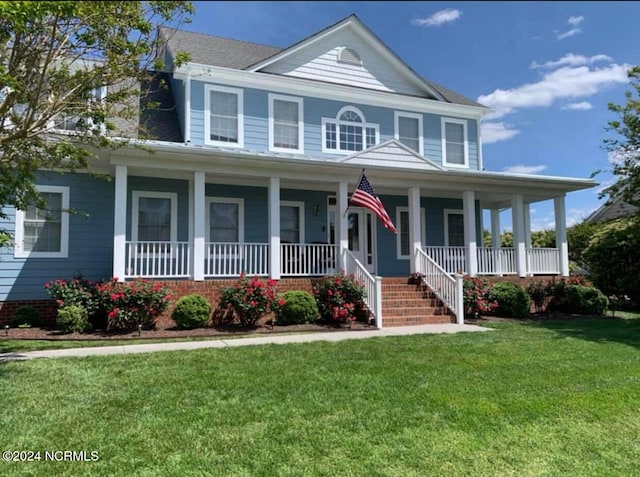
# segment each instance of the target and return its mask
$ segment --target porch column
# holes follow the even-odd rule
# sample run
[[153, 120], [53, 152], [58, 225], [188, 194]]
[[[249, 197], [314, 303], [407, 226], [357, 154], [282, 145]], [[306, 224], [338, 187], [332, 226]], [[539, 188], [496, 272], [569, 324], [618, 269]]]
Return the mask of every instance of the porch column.
[[496, 261], [495, 266], [495, 274], [502, 276], [503, 272], [502, 265], [501, 240], [500, 213], [499, 209], [490, 209], [491, 217], [491, 225], [492, 247], [493, 249], [492, 254], [495, 258]]
[[348, 206], [348, 184], [345, 182], [339, 182], [338, 187], [336, 201], [336, 243], [338, 246], [338, 269], [346, 271], [346, 250], [348, 250], [348, 218], [345, 212]]
[[513, 236], [515, 253], [516, 265], [516, 271], [519, 277], [526, 277], [526, 256], [524, 230], [523, 196], [520, 194], [515, 194], [511, 196]]
[[421, 236], [420, 203], [420, 187], [410, 187], [408, 195], [409, 229], [409, 240], [410, 262], [410, 272], [414, 272], [418, 271], [417, 254], [417, 250], [422, 249]]
[[463, 194], [464, 231], [466, 254], [466, 265], [467, 271], [470, 276], [476, 276], [478, 271], [477, 249], [476, 228], [475, 197], [474, 191], [465, 191]]
[[127, 166], [118, 164], [115, 168], [115, 186], [114, 209], [114, 231], [113, 254], [113, 277], [117, 277], [119, 281], [124, 281], [126, 269], [126, 230], [127, 198]]
[[563, 276], [569, 276], [569, 270], [568, 247], [566, 223], [565, 196], [563, 195], [558, 197], [554, 198], [554, 211], [555, 219], [556, 241], [556, 246], [559, 250], [560, 258], [560, 274]]
[[204, 281], [205, 263], [205, 217], [206, 213], [205, 208], [205, 173], [198, 171], [194, 173], [193, 198], [193, 249], [192, 253], [193, 261], [193, 279], [196, 281]]
[[268, 201], [269, 209], [268, 213], [269, 231], [269, 248], [270, 278], [276, 280], [281, 278], [280, 242], [280, 178], [276, 177], [271, 177], [269, 182]]

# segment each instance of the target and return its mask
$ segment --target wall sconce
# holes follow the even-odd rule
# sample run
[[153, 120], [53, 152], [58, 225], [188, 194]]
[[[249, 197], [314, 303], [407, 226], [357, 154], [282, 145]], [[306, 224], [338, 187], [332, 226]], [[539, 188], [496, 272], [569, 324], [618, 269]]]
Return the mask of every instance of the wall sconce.
[[320, 210], [321, 206], [318, 204], [313, 206], [313, 212], [314, 216], [319, 216], [320, 214]]

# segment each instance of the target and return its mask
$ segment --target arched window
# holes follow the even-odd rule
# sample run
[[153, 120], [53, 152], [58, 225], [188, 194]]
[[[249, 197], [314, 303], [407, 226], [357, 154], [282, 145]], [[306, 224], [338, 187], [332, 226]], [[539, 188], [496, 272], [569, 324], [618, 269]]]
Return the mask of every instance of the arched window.
[[348, 153], [355, 152], [372, 147], [378, 142], [379, 128], [378, 124], [372, 124], [366, 123], [364, 116], [361, 111], [352, 106], [348, 106], [341, 109], [338, 113], [335, 118], [323, 118], [323, 152], [329, 152]]

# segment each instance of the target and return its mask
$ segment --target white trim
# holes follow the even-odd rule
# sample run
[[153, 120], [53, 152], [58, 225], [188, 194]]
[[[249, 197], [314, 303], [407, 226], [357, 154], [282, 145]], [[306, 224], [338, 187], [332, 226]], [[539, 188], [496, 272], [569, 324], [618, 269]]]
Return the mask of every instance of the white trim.
[[[422, 156], [424, 153], [424, 141], [423, 118], [422, 114], [403, 112], [404, 111], [394, 111], [394, 137], [397, 141], [401, 142], [399, 132], [399, 118], [404, 117], [418, 120], [418, 143], [419, 151], [414, 151]], [[404, 144], [407, 148], [413, 150]]]
[[[237, 147], [244, 148], [244, 111], [243, 90], [241, 89], [209, 84], [204, 84], [204, 143], [208, 145], [226, 147]], [[238, 140], [236, 143], [221, 141], [215, 141], [210, 139], [211, 132], [210, 115], [210, 93], [214, 91], [235, 94], [237, 98], [237, 124]]]
[[444, 219], [444, 245], [448, 247], [449, 245], [449, 241], [448, 220], [448, 215], [462, 215], [464, 220], [464, 209], [443, 209]]
[[[396, 251], [397, 253], [396, 258], [399, 260], [409, 260], [412, 255], [401, 255], [401, 248], [402, 223], [400, 219], [400, 213], [405, 212], [409, 215], [409, 206], [396, 206], [396, 219], [395, 223], [397, 226], [398, 232], [396, 236]], [[425, 207], [420, 207], [420, 218], [421, 224], [420, 229], [421, 235], [421, 243], [424, 244], [426, 239], [426, 218]], [[411, 248], [411, 238], [409, 235], [409, 248]], [[410, 220], [409, 216], [408, 220]]]
[[[304, 154], [304, 133], [303, 98], [269, 93], [268, 96], [268, 137], [269, 151], [275, 152], [296, 153]], [[275, 100], [286, 102], [298, 103], [298, 149], [278, 147], [274, 146], [274, 141], [275, 137], [274, 132], [274, 102]]]
[[[457, 168], [462, 168], [469, 169], [469, 163], [467, 121], [459, 119], [442, 117], [441, 120], [441, 130], [442, 152], [442, 162], [446, 167]], [[464, 164], [452, 164], [447, 161], [446, 136], [446, 123], [459, 124], [463, 126], [464, 155]]]
[[191, 76], [192, 75], [188, 74], [185, 80], [184, 84], [185, 94], [184, 125], [184, 140], [185, 144], [189, 144], [191, 141]]
[[15, 235], [14, 258], [67, 258], [69, 245], [69, 206], [70, 188], [66, 186], [40, 186], [36, 185], [36, 190], [41, 193], [54, 193], [61, 194], [60, 248], [58, 252], [50, 252], [24, 251], [24, 233], [25, 211], [16, 209], [15, 214]]
[[[366, 133], [367, 128], [373, 128], [375, 132], [374, 144], [371, 147], [378, 145], [380, 140], [379, 128], [379, 124], [371, 123], [367, 123], [364, 115], [360, 109], [354, 106], [349, 105], [341, 108], [333, 119], [324, 117], [321, 120], [321, 149], [323, 153], [346, 155], [351, 155], [368, 149]], [[362, 124], [362, 149], [358, 151], [352, 150], [344, 150], [340, 148], [340, 127], [343, 125], [357, 125]], [[328, 148], [326, 142], [326, 127], [328, 123], [334, 124], [336, 128], [336, 149]], [[346, 121], [342, 121], [339, 119], [346, 111], [352, 111], [359, 115], [363, 119], [361, 123]]]
[[[257, 74], [246, 70], [240, 70], [194, 63], [190, 63], [188, 67], [192, 75], [202, 81], [209, 81], [287, 94], [297, 94], [302, 96], [353, 103], [357, 103], [394, 109], [407, 109], [426, 113], [476, 119], [481, 118], [491, 113], [491, 109], [479, 106], [472, 106], [446, 102], [395, 93], [348, 86], [298, 78], [287, 77], [280, 75]], [[186, 65], [174, 70], [174, 77], [183, 80], [186, 76]]]
[[[298, 207], [299, 211], [299, 228], [300, 226], [299, 235], [299, 243], [304, 245], [305, 241], [305, 203], [302, 201], [284, 201], [280, 200], [280, 208], [284, 207], [282, 206]], [[280, 224], [280, 238], [282, 238], [282, 230]]]
[[116, 165], [114, 179], [114, 202], [113, 200], [114, 214], [113, 245], [113, 260], [112, 277], [116, 277], [118, 281], [124, 281], [126, 273], [126, 234], [128, 193], [127, 195], [128, 169], [127, 165]]
[[211, 242], [210, 237], [211, 214], [210, 207], [212, 203], [217, 203], [238, 204], [238, 243], [244, 243], [244, 198], [212, 197], [206, 197], [205, 231], [205, 239], [207, 243]]
[[171, 205], [170, 242], [177, 242], [177, 202], [178, 198], [177, 193], [169, 192], [143, 191], [139, 190], [134, 190], [132, 193], [132, 224], [131, 235], [133, 243], [138, 241], [139, 201], [140, 198], [157, 198], [170, 199]]
[[484, 170], [483, 156], [482, 147], [481, 121], [481, 120], [477, 119], [476, 122], [477, 133], [477, 137], [478, 165], [477, 170], [482, 171]]

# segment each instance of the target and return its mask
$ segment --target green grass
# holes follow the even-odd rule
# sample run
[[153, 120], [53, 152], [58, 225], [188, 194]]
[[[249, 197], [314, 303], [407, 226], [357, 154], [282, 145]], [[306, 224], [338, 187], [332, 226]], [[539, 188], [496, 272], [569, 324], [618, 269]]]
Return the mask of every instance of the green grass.
[[493, 332], [380, 338], [342, 342], [263, 346], [119, 356], [11, 362], [0, 364], [0, 441], [4, 450], [82, 450], [99, 452], [99, 462], [0, 462], [0, 475], [245, 476], [619, 476], [637, 475], [640, 458], [640, 320], [584, 319], [540, 322], [495, 322]]

